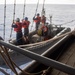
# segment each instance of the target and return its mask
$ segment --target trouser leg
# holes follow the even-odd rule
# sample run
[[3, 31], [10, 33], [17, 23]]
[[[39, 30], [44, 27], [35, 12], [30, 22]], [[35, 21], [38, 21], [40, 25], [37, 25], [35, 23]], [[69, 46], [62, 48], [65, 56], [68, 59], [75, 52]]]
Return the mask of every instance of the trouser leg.
[[17, 32], [16, 35], [16, 40], [18, 45], [22, 44], [22, 32]]

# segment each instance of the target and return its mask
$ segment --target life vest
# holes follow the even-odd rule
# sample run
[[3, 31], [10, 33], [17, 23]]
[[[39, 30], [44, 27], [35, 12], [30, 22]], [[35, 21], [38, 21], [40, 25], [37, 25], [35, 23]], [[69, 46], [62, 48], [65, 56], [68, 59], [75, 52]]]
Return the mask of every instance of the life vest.
[[46, 26], [42, 26], [42, 28], [40, 28], [44, 31], [42, 32], [47, 32], [48, 31], [48, 27]]
[[41, 17], [37, 16], [34, 20], [35, 23], [37, 23], [41, 21]]
[[30, 23], [29, 21], [23, 21], [22, 26], [24, 28], [28, 28]]
[[41, 22], [45, 24], [46, 20], [46, 17], [42, 17], [41, 20]]
[[20, 22], [16, 22], [16, 24], [15, 22], [16, 28], [14, 28], [14, 31], [18, 32], [22, 31], [22, 24]]

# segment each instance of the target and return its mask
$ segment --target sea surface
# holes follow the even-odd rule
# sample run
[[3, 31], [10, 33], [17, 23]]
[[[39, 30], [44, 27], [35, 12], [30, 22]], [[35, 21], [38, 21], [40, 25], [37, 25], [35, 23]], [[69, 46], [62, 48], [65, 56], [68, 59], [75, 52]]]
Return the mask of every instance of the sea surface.
[[[45, 11], [47, 19], [47, 22], [50, 22], [50, 15], [52, 15], [52, 23], [56, 25], [58, 25], [62, 24], [62, 26], [69, 27], [72, 29], [70, 30], [74, 30], [75, 26], [75, 5], [70, 5], [58, 4], [60, 5], [56, 4], [47, 4], [43, 7], [45, 7]], [[13, 19], [14, 9], [14, 5], [13, 4], [9, 4], [7, 5], [6, 6], [6, 12], [5, 27], [5, 41], [8, 41], [10, 38], [11, 24], [12, 26]], [[29, 29], [30, 31], [35, 30], [35, 25], [36, 24], [32, 25], [33, 24], [33, 20], [32, 20], [35, 14], [36, 8], [36, 4], [27, 4], [25, 8], [25, 17], [29, 17], [27, 18], [29, 19], [31, 23]], [[3, 39], [4, 37], [4, 5], [0, 5], [0, 35]], [[15, 19], [18, 18], [20, 18], [21, 21], [23, 18], [23, 11], [24, 5], [21, 4], [17, 4], [15, 10], [16, 8], [15, 13]], [[39, 6], [37, 10], [38, 11], [36, 12], [41, 14], [42, 8], [42, 4], [39, 4]], [[13, 29], [12, 37], [11, 38], [15, 38], [15, 33]], [[7, 72], [11, 74], [9, 75], [13, 75], [13, 73], [8, 70], [10, 69], [6, 69], [4, 70], [9, 71]], [[5, 74], [2, 74], [0, 71], [0, 75], [3, 75]]]
[[[47, 4], [43, 7], [45, 7], [45, 11], [47, 19], [47, 21], [51, 22], [50, 21], [50, 15], [52, 15], [52, 23], [58, 25], [58, 24], [62, 24], [62, 26], [69, 27], [72, 29], [74, 29], [75, 25], [75, 5], [65, 5], [61, 4], [63, 5], [57, 5]], [[14, 9], [14, 5], [9, 4], [7, 5], [6, 6], [6, 12], [5, 27], [5, 39], [7, 42], [10, 38], [10, 36], [11, 32], [10, 34], [11, 28], [11, 27], [13, 20]], [[32, 20], [35, 14], [36, 8], [37, 5], [35, 4], [27, 4], [25, 7], [25, 17], [29, 17], [28, 18], [30, 21], [31, 22], [30, 26], [29, 30], [30, 28], [30, 31], [35, 29], [35, 25], [32, 25], [33, 20]], [[4, 37], [4, 24], [3, 26], [4, 22], [4, 5], [0, 5], [0, 35], [3, 39]], [[23, 19], [23, 15], [24, 5], [20, 4], [16, 4], [15, 9], [15, 19], [18, 18], [20, 18], [21, 21]], [[38, 11], [36, 12], [41, 14], [42, 8], [42, 4], [40, 4], [37, 10]], [[13, 29], [13, 33], [11, 38], [15, 38], [15, 33]], [[74, 20], [73, 21], [73, 22], [70, 21]], [[69, 22], [71, 23], [66, 23]]]

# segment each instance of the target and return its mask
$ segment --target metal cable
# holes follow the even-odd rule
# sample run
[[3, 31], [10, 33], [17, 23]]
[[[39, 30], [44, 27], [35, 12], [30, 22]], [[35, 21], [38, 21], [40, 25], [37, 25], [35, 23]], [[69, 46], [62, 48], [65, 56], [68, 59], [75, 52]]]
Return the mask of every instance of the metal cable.
[[25, 10], [26, 4], [26, 0], [24, 0], [24, 4], [23, 13], [23, 20], [25, 16]]
[[7, 54], [6, 55], [8, 58], [11, 65], [14, 70], [14, 72], [17, 74], [15, 75], [19, 75], [18, 74], [12, 61], [9, 55], [7, 48], [4, 47], [3, 51]]
[[43, 0], [43, 4], [42, 9], [41, 16], [44, 15], [45, 15], [45, 9], [44, 8], [45, 0]]
[[[15, 19], [15, 14], [16, 4], [16, 0], [14, 0], [14, 7], [13, 18], [13, 24]], [[10, 39], [12, 35], [12, 31], [13, 29], [11, 25], [11, 30], [10, 37]]]
[[11, 66], [14, 72], [15, 73], [17, 74], [15, 75], [19, 75], [18, 74], [14, 66], [10, 57], [8, 53], [8, 49], [4, 47], [1, 46], [1, 47], [7, 58], [10, 63]]
[[[22, 71], [22, 73], [26, 74], [30, 74], [24, 71], [16, 65], [10, 57], [8, 53], [7, 47], [6, 49], [4, 46], [4, 49], [1, 45], [1, 48], [4, 52], [8, 58], [12, 63], [10, 64], [12, 64], [16, 67], [21, 71]], [[19, 74], [15, 72], [16, 74], [17, 75]], [[15, 70], [14, 67], [13, 69]], [[10, 69], [11, 69], [11, 68], [10, 67]]]
[[4, 30], [3, 35], [4, 33], [3, 37], [5, 40], [5, 28], [6, 16], [6, 0], [5, 0], [4, 9]]
[[[1, 51], [0, 49], [0, 53], [2, 57], [2, 58], [8, 67], [14, 72], [13, 68], [12, 67], [8, 62], [5, 55], [1, 52]], [[1, 49], [3, 48], [1, 47], [0, 45]]]
[[[71, 20], [71, 21], [60, 24], [59, 23], [58, 25], [62, 25], [74, 22], [75, 20]], [[57, 24], [51, 24], [53, 25], [57, 25]]]
[[[34, 18], [36, 16], [38, 8], [39, 2], [39, 0], [38, 0], [36, 8]], [[34, 23], [34, 21], [32, 21], [32, 23], [30, 31], [31, 31]]]
[[6, 55], [6, 56], [0, 51], [0, 53], [2, 57], [7, 65], [7, 67], [8, 65], [10, 69], [17, 75], [19, 74], [17, 73], [16, 73], [11, 65], [9, 64], [7, 59], [6, 58], [7, 55], [8, 59], [9, 57], [11, 61], [13, 65], [15, 65], [21, 72], [22, 70], [22, 74], [23, 73], [26, 75], [37, 75], [43, 72], [43, 70], [39, 72], [35, 73], [29, 73], [25, 71], [24, 71], [17, 66], [12, 60], [10, 57], [9, 55], [8, 57], [8, 54], [6, 48], [4, 48], [1, 46], [0, 46], [2, 50], [3, 50]]

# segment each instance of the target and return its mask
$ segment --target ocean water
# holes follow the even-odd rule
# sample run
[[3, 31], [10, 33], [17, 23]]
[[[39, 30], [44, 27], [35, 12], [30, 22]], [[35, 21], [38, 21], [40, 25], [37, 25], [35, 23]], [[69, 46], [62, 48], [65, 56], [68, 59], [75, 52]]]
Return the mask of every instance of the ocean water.
[[[57, 5], [52, 4], [54, 5], [50, 4], [46, 4], [45, 6], [45, 10], [48, 23], [49, 21], [50, 23], [50, 17], [48, 16], [52, 15], [52, 23], [56, 25], [58, 25], [62, 24], [62, 26], [69, 27], [72, 29], [70, 30], [74, 30], [75, 24], [75, 5], [62, 5], [64, 4], [60, 5], [56, 4]], [[14, 5], [12, 5], [8, 4], [7, 6], [6, 4], [6, 15], [5, 30], [5, 41], [8, 41], [10, 37], [11, 26], [13, 19]], [[25, 16], [27, 16], [31, 23], [29, 28], [31, 31], [31, 25], [32, 27], [32, 30], [36, 29], [35, 28], [35, 24], [32, 26], [32, 25], [33, 20], [32, 20], [34, 16], [36, 8], [36, 5], [34, 4], [27, 4], [25, 10]], [[4, 32], [3, 31], [4, 27], [3, 23], [4, 25], [4, 5], [0, 5], [0, 36], [3, 37]], [[23, 11], [24, 5], [20, 4], [17, 4], [16, 7], [15, 15], [15, 19], [18, 18], [20, 18], [21, 21], [23, 18]], [[41, 14], [42, 9], [42, 5], [40, 4], [38, 8], [37, 13], [40, 13]], [[9, 74], [10, 72], [10, 75], [14, 75], [13, 74], [9, 69], [5, 69], [6, 72], [7, 70]], [[14, 30], [11, 38], [15, 38], [15, 33]], [[3, 75], [5, 74], [2, 74], [0, 71], [0, 75]]]
[[[58, 24], [62, 24], [62, 26], [69, 27], [73, 30], [75, 26], [74, 23], [75, 25], [75, 20], [74, 22], [75, 18], [75, 5], [65, 5], [61, 4], [63, 5], [57, 5], [47, 4], [45, 5], [45, 9], [47, 20], [47, 21], [51, 21], [50, 20], [49, 16], [52, 15], [52, 23], [58, 25]], [[5, 29], [5, 40], [8, 41], [10, 37], [11, 26], [13, 19], [14, 5], [9, 4], [7, 5], [6, 6], [6, 14]], [[33, 20], [32, 19], [35, 13], [36, 8], [36, 4], [27, 4], [25, 8], [25, 17], [26, 15], [29, 19], [31, 23], [29, 28], [31, 31], [31, 28]], [[3, 30], [4, 32], [4, 24], [3, 26], [4, 22], [4, 5], [0, 5], [0, 35], [2, 38], [4, 34]], [[15, 15], [15, 19], [18, 18], [20, 18], [21, 21], [23, 18], [23, 11], [24, 5], [20, 4], [17, 4], [16, 6]], [[40, 13], [41, 15], [42, 8], [42, 4], [40, 4], [38, 8], [37, 13]], [[13, 29], [13, 33], [11, 38], [15, 38], [15, 33]], [[33, 25], [32, 30], [36, 29], [35, 28], [35, 25]], [[71, 21], [73, 20], [74, 21], [70, 23], [66, 23]]]

